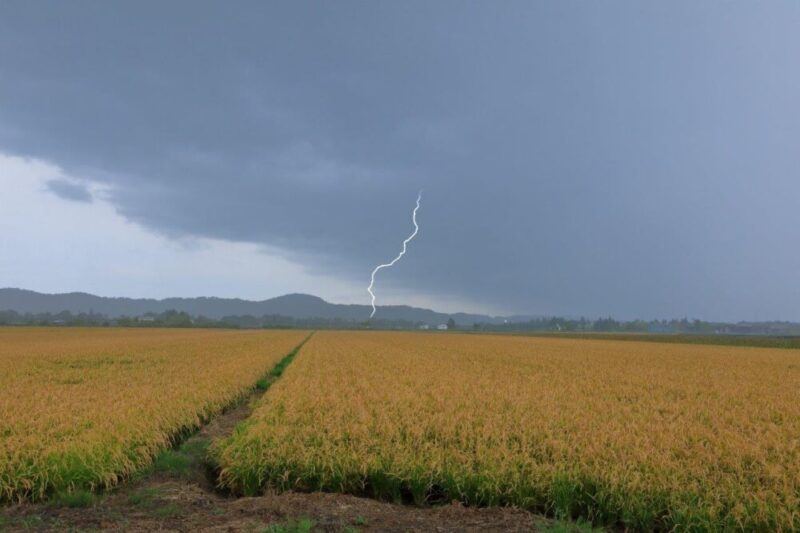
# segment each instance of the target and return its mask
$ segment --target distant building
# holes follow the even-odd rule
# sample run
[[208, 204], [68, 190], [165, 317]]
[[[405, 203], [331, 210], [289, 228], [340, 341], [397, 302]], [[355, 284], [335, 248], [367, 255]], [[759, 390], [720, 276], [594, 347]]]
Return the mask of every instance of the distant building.
[[139, 318], [140, 323], [141, 322], [154, 322], [155, 320], [155, 318], [154, 317], [146, 316]]
[[736, 324], [726, 324], [718, 331], [723, 334], [738, 335], [774, 335], [784, 333], [778, 326], [766, 323], [751, 323], [741, 322]]
[[448, 328], [447, 324], [440, 324], [435, 328], [438, 330], [448, 330]]
[[423, 330], [429, 330], [430, 328], [431, 327], [427, 324], [423, 324], [419, 326], [418, 329]]

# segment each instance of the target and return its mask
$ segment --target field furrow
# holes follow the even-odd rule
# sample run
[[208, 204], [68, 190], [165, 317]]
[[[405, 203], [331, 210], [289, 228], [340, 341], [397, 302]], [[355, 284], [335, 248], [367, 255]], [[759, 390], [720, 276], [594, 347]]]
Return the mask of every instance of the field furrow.
[[0, 329], [0, 500], [39, 500], [55, 492], [113, 486], [129, 475], [149, 465], [158, 454], [245, 394], [262, 376], [305, 338], [308, 332], [294, 331], [245, 332], [205, 330], [29, 329]]

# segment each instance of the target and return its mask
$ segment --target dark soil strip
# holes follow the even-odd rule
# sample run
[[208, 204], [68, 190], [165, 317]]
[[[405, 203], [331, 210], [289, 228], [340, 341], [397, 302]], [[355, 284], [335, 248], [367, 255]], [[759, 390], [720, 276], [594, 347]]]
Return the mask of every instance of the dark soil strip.
[[20, 504], [0, 508], [0, 531], [78, 531], [93, 530], [116, 531], [264, 531], [273, 533], [299, 531], [529, 531], [557, 527], [563, 532], [571, 529], [521, 510], [508, 508], [468, 508], [457, 504], [435, 507], [414, 507], [380, 502], [348, 495], [319, 493], [268, 493], [260, 497], [237, 498], [216, 491], [214, 470], [208, 461], [208, 449], [213, 441], [230, 436], [238, 424], [247, 419], [262, 396], [281, 375], [310, 336], [282, 359], [253, 389], [249, 395], [209, 422], [174, 448], [161, 453], [151, 469], [136, 476], [127, 483], [100, 495], [85, 494], [79, 497], [36, 504]]

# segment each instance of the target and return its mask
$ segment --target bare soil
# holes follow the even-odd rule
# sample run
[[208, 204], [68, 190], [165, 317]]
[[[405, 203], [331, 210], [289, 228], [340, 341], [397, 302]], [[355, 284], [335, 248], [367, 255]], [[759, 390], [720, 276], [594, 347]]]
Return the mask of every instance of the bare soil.
[[458, 505], [425, 508], [397, 505], [346, 495], [322, 493], [297, 493], [269, 494], [250, 498], [224, 498], [192, 483], [148, 481], [143, 488], [154, 492], [152, 499], [134, 504], [123, 491], [103, 498], [91, 507], [80, 509], [51, 506], [26, 505], [5, 509], [7, 520], [5, 527], [10, 531], [63, 531], [67, 530], [148, 531], [261, 531], [277, 524], [285, 527], [300, 519], [307, 518], [314, 523], [314, 531], [532, 531], [546, 524], [528, 512], [509, 508], [469, 508]]

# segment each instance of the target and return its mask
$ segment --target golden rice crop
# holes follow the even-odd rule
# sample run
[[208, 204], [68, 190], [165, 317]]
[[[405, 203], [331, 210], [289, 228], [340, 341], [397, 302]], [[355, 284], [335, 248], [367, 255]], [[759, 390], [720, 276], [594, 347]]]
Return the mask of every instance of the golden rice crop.
[[588, 518], [596, 523], [621, 525], [635, 529], [800, 529], [800, 353], [792, 350], [594, 340], [412, 333], [327, 332], [315, 334], [281, 379], [262, 400], [247, 427], [215, 447], [223, 484], [239, 492], [254, 493], [265, 488], [344, 491], [419, 502], [456, 499], [476, 505], [513, 505], [557, 515]]
[[52, 491], [111, 486], [125, 476], [145, 466], [179, 434], [194, 428], [241, 395], [306, 336], [303, 332], [245, 332], [202, 330], [164, 330], [1, 328], [0, 333], [0, 500], [40, 499]]

